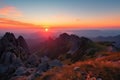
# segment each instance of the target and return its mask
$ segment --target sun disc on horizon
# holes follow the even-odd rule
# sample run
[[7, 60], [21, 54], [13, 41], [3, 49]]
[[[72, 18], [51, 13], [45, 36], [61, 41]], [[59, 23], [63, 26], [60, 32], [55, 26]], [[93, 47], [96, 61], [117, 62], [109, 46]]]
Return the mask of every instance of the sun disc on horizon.
[[45, 31], [48, 32], [48, 28], [45, 28]]

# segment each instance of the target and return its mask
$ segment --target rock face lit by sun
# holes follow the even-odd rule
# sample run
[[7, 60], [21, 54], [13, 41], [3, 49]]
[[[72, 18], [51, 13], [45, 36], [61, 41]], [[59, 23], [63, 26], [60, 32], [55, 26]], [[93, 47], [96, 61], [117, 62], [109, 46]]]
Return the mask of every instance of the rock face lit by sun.
[[48, 28], [45, 28], [45, 31], [48, 32]]

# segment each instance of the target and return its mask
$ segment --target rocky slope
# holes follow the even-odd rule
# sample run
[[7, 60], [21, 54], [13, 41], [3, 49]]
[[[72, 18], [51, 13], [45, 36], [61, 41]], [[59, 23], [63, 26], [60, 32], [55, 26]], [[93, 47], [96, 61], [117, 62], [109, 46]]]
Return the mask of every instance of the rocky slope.
[[[83, 59], [83, 56], [88, 55], [92, 53], [93, 54], [97, 51], [99, 51], [100, 47], [103, 47], [98, 45], [100, 44], [95, 45], [97, 44], [95, 43], [91, 40], [87, 38], [83, 37], [79, 37], [76, 35], [72, 35], [74, 34], [70, 35], [66, 33], [61, 34], [58, 38], [54, 39], [50, 38], [46, 41], [41, 44], [43, 44], [39, 51], [36, 51], [36, 55], [37, 54], [40, 56], [47, 56], [52, 59], [57, 58], [61, 60], [62, 60], [64, 56], [64, 59], [68, 59], [67, 58], [71, 59], [72, 62], [75, 62], [79, 60]], [[106, 49], [105, 46], [104, 49]]]
[[35, 54], [31, 54], [29, 51], [28, 45], [27, 44], [25, 40], [22, 36], [20, 36], [17, 38], [15, 37], [13, 33], [11, 33], [7, 32], [4, 36], [1, 37], [0, 42], [0, 80], [19, 80], [20, 77], [20, 80], [26, 79], [27, 80], [33, 80], [36, 76], [40, 76], [42, 72], [46, 71], [51, 68], [55, 66], [62, 66], [62, 63], [58, 60], [54, 59], [56, 60], [50, 60], [49, 58], [45, 57], [39, 57]]
[[17, 38], [16, 39], [13, 33], [11, 33], [7, 32], [2, 38], [1, 36], [0, 43], [0, 70], [1, 68], [0, 72], [0, 76], [1, 80], [4, 80], [9, 78], [10, 76], [11, 78], [10, 74], [14, 72], [17, 67], [24, 66], [24, 64], [23, 64], [29, 55], [27, 54], [30, 54], [29, 51], [28, 47], [23, 37], [21, 36]]
[[80, 61], [89, 59], [93, 58], [97, 58], [105, 55], [107, 54], [97, 54], [101, 51], [107, 51], [107, 49], [105, 45], [98, 44], [87, 38], [83, 37], [79, 37], [75, 35], [70, 35], [66, 33], [61, 34], [60, 36], [54, 39], [50, 38], [42, 43], [41, 42], [41, 47], [38, 49], [40, 50], [35, 52], [37, 53], [30, 53], [28, 46], [25, 40], [22, 36], [20, 36], [17, 38], [15, 37], [13, 33], [11, 33], [7, 32], [4, 36], [1, 37], [0, 42], [0, 80], [34, 80], [38, 77], [42, 76], [44, 72], [56, 68], [56, 67], [61, 68], [62, 68], [69, 63], [66, 64], [63, 62], [67, 61], [71, 61], [69, 62], [74, 65], [74, 63]]
[[107, 53], [103, 53], [108, 55], [103, 57], [92, 59], [91, 59], [84, 61], [79, 61], [70, 65], [66, 65], [62, 67], [59, 67], [51, 69], [44, 73], [43, 74], [43, 75], [35, 79], [38, 80], [119, 80], [120, 78], [120, 53], [111, 53], [105, 52]]

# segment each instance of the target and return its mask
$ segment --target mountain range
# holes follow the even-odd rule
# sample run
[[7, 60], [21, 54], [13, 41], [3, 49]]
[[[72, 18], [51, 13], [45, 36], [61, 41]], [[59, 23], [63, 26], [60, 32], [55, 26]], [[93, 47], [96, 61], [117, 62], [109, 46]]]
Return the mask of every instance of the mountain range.
[[[70, 67], [73, 65], [79, 65], [76, 63], [84, 64], [84, 62], [93, 62], [93, 60], [98, 60], [100, 57], [100, 61], [101, 61], [105, 60], [101, 58], [109, 58], [109, 56], [117, 58], [115, 60], [114, 66], [115, 65], [119, 66], [118, 62], [120, 59], [119, 54], [119, 50], [115, 47], [117, 46], [111, 46], [115, 44], [110, 42], [105, 38], [101, 38], [99, 39], [104, 39], [107, 41], [105, 42], [102, 40], [97, 41], [98, 38], [94, 38], [94, 40], [84, 37], [80, 37], [74, 34], [70, 34], [64, 33], [60, 34], [58, 37], [54, 38], [50, 37], [47, 39], [43, 41], [38, 44], [34, 44], [37, 46], [35, 47], [30, 47], [28, 44], [30, 41], [28, 43], [21, 34], [17, 39], [14, 34], [9, 32], [7, 32], [1, 37], [0, 42], [0, 79], [3, 80], [46, 80], [54, 80], [52, 79], [48, 78], [43, 79], [44, 75], [43, 73], [46, 73], [55, 68], [61, 68], [61, 70], [63, 70], [65, 65], [67, 65]], [[111, 78], [115, 78], [115, 80], [119, 80], [116, 75]], [[116, 37], [120, 37], [118, 36], [117, 35], [114, 39], [119, 41], [119, 39], [116, 39]], [[32, 40], [31, 39], [31, 43], [34, 43], [34, 40]], [[117, 67], [115, 67], [115, 69], [118, 68], [119, 71], [120, 69], [120, 68]], [[98, 64], [99, 63], [94, 63], [94, 65]], [[77, 70], [77, 66], [76, 68], [73, 70]], [[103, 75], [99, 77], [102, 77], [103, 79]], [[110, 53], [115, 53], [115, 55], [113, 54]], [[116, 56], [117, 54], [118, 56], [118, 57]], [[109, 39], [112, 37], [108, 38]], [[33, 49], [35, 50], [30, 50]], [[88, 70], [84, 71], [85, 72]], [[74, 79], [69, 79], [72, 80]], [[109, 42], [109, 46], [108, 44]]]

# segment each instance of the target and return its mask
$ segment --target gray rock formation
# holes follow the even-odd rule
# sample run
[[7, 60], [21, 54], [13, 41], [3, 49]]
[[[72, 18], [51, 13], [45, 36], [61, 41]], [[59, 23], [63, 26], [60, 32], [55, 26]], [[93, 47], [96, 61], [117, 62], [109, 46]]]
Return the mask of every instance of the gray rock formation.
[[56, 67], [60, 67], [64, 64], [60, 63], [62, 62], [56, 59], [54, 60], [53, 60], [49, 62], [48, 61], [49, 68]]
[[28, 52], [29, 54], [29, 49], [27, 44], [25, 40], [22, 36], [19, 36], [17, 40], [19, 46], [23, 48], [27, 54]]
[[24, 62], [26, 61], [28, 56], [29, 56], [28, 53], [29, 55], [29, 50], [27, 45], [23, 37], [21, 36], [17, 38], [19, 39], [15, 38], [15, 37], [13, 33], [11, 33], [7, 32], [2, 38], [1, 36], [0, 43], [0, 79], [3, 80], [8, 80], [13, 74], [16, 70], [16, 68], [23, 66], [24, 66]]
[[41, 57], [40, 61], [41, 59], [41, 63], [45, 63], [51, 60], [46, 56], [42, 57]]
[[28, 67], [36, 67], [40, 64], [40, 60], [38, 56], [34, 54], [32, 54], [32, 56], [31, 54], [27, 60], [27, 62], [26, 62]]
[[[18, 57], [23, 60], [27, 57], [25, 56], [28, 56], [29, 50], [27, 45], [23, 37], [21, 36], [17, 38], [19, 39], [16, 39], [13, 33], [9, 33], [7, 32], [0, 40], [0, 56], [2, 59], [2, 62], [5, 62], [3, 60], [7, 60], [3, 58], [8, 58], [9, 61], [12, 56], [13, 58], [12, 59], [16, 57]], [[1, 63], [1, 59], [0, 61]]]
[[15, 60], [16, 62], [16, 55], [14, 53], [10, 52], [5, 52], [1, 55], [1, 59], [0, 60], [2, 64], [9, 65], [14, 63]]
[[26, 72], [26, 68], [24, 67], [21, 67], [17, 68], [14, 74], [14, 75], [19, 76], [21, 76], [25, 74]]

